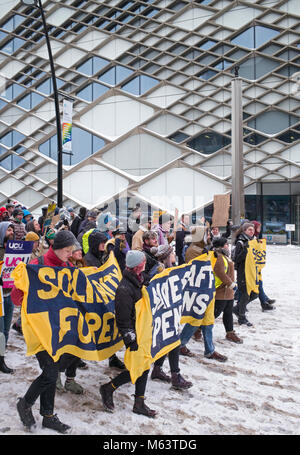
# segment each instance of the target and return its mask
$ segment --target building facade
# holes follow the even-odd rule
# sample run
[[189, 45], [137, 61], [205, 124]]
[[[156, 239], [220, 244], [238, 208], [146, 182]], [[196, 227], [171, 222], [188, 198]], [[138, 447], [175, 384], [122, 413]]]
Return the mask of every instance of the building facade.
[[[165, 210], [173, 214], [175, 209], [194, 216], [211, 215], [214, 194], [231, 193], [231, 84], [237, 66], [242, 81], [244, 174], [246, 218], [262, 220], [264, 232], [270, 236], [285, 235], [285, 224], [295, 224], [296, 230], [292, 235], [293, 242], [299, 243], [300, 194], [300, 68], [300, 0], [251, 0], [245, 1], [211, 0], [194, 1], [180, 0], [104, 0], [67, 0], [63, 2], [44, 0], [43, 4], [55, 65], [56, 78], [61, 101], [65, 96], [73, 100], [72, 154], [63, 154], [63, 183], [64, 205], [92, 208], [108, 205], [122, 214], [139, 202], [148, 211]], [[0, 205], [9, 198], [18, 200], [35, 213], [39, 213], [42, 206], [57, 198], [57, 145], [53, 91], [49, 61], [40, 10], [16, 0], [0, 0]]]

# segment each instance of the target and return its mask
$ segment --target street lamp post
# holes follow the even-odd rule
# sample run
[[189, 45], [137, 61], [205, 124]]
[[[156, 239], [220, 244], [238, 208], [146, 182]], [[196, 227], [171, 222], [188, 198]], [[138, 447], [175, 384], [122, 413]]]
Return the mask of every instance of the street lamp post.
[[56, 118], [57, 140], [58, 151], [57, 158], [57, 206], [62, 209], [63, 203], [63, 176], [62, 157], [63, 153], [62, 140], [62, 131], [60, 114], [59, 105], [59, 100], [56, 79], [54, 64], [48, 31], [44, 12], [41, 0], [21, 0], [24, 5], [30, 6], [34, 6], [39, 8], [41, 14], [48, 52], [49, 59], [50, 65], [53, 88], [55, 106]]
[[235, 77], [232, 81], [232, 220], [234, 225], [239, 225], [241, 220], [245, 215], [244, 188], [243, 163], [243, 126], [242, 103], [242, 97], [241, 80], [238, 75], [238, 69], [236, 66], [235, 71]]

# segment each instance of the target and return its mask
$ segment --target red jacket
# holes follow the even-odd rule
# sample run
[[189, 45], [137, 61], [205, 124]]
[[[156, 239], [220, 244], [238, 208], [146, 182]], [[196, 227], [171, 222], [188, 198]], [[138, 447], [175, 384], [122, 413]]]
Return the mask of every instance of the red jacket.
[[[74, 265], [70, 262], [63, 262], [57, 257], [52, 248], [53, 247], [50, 247], [46, 254], [43, 255], [44, 259], [44, 263], [43, 265], [47, 266], [68, 267], [74, 267]], [[22, 305], [23, 297], [23, 291], [22, 291], [14, 286], [12, 289], [11, 293], [11, 297], [13, 304], [17, 306], [21, 306]], [[34, 258], [36, 259], [33, 259], [28, 263], [33, 264], [37, 264], [39, 263], [38, 258]]]

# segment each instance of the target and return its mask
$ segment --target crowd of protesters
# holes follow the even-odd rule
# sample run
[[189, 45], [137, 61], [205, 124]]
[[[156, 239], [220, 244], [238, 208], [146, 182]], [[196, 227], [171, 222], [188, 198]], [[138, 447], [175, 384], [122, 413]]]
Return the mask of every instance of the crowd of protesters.
[[[55, 210], [56, 224], [45, 224], [47, 217], [47, 206], [43, 207], [41, 216], [36, 220], [27, 208], [16, 202], [9, 202], [0, 209], [0, 261], [4, 258], [6, 244], [10, 240], [26, 240], [34, 242], [31, 263], [53, 266], [85, 267], [90, 266], [99, 267], [104, 264], [112, 251], [117, 261], [123, 277], [116, 292], [115, 303], [115, 314], [117, 326], [126, 347], [133, 351], [138, 349], [135, 327], [135, 304], [141, 297], [141, 287], [147, 285], [156, 274], [170, 267], [187, 263], [198, 256], [213, 250], [217, 259], [213, 270], [215, 278], [215, 302], [214, 317], [218, 318], [222, 314], [226, 340], [233, 343], [243, 343], [241, 337], [235, 332], [233, 315], [237, 316], [237, 324], [249, 327], [253, 326], [246, 316], [248, 302], [259, 296], [262, 311], [274, 310], [274, 301], [265, 294], [261, 279], [258, 294], [248, 296], [246, 287], [245, 262], [249, 240], [261, 238], [261, 224], [257, 221], [243, 220], [239, 226], [234, 226], [228, 221], [225, 231], [221, 233], [219, 226], [211, 226], [203, 217], [198, 223], [191, 226], [190, 216], [183, 214], [175, 226], [173, 217], [162, 212], [156, 220], [144, 213], [138, 204], [124, 223], [107, 210], [88, 210], [84, 207], [79, 208], [78, 213], [71, 207]], [[75, 380], [77, 368], [88, 369], [87, 363], [70, 354], [63, 354], [56, 363], [45, 350], [36, 354], [42, 373], [30, 386], [23, 398], [18, 401], [17, 407], [19, 415], [25, 427], [30, 428], [36, 424], [31, 409], [36, 400], [40, 397], [40, 412], [43, 417], [43, 425], [65, 434], [70, 427], [60, 421], [54, 411], [54, 399], [56, 391], [66, 390], [78, 394], [83, 393], [83, 389]], [[151, 378], [169, 383], [176, 389], [189, 389], [193, 384], [181, 376], [179, 364], [180, 356], [195, 356], [187, 346], [191, 338], [203, 341], [205, 358], [223, 362], [228, 358], [216, 351], [213, 339], [213, 324], [196, 327], [185, 323], [180, 334], [181, 345], [168, 354], [171, 377], [163, 369], [164, 356], [153, 365]], [[15, 371], [5, 363], [5, 352], [11, 327], [22, 335], [21, 317], [17, 314], [12, 325], [13, 316], [22, 301], [22, 292], [15, 288], [3, 289], [4, 316], [0, 317], [0, 372], [10, 374]], [[100, 394], [105, 409], [111, 413], [114, 409], [113, 394], [118, 387], [130, 381], [130, 376], [124, 363], [114, 354], [109, 360], [109, 367], [116, 368], [121, 371], [115, 378], [100, 387]], [[157, 413], [145, 405], [144, 396], [149, 370], [136, 380], [133, 412], [153, 418]], [[67, 377], [64, 386], [61, 381], [61, 372]]]

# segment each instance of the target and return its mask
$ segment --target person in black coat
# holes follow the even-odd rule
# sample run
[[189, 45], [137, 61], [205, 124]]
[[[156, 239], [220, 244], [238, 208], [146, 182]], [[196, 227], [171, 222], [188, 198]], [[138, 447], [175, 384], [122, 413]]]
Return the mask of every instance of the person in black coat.
[[[88, 240], [89, 245], [89, 249], [87, 253], [84, 257], [85, 262], [87, 266], [93, 266], [98, 268], [101, 267], [107, 258], [104, 251], [107, 238], [105, 234], [99, 231], [95, 231], [90, 234]], [[122, 370], [124, 370], [125, 366], [123, 362], [114, 354], [109, 359], [109, 366]]]
[[181, 217], [181, 221], [176, 231], [175, 245], [175, 249], [178, 260], [178, 265], [181, 265], [185, 263], [185, 262], [184, 258], [182, 254], [184, 245], [184, 240], [186, 236], [190, 234], [189, 227], [189, 215], [182, 215]]
[[104, 233], [95, 230], [95, 231], [90, 234], [88, 238], [89, 249], [87, 253], [84, 257], [85, 262], [87, 266], [94, 266], [98, 268], [103, 264], [104, 260], [104, 250], [107, 239]]
[[79, 214], [75, 216], [74, 220], [72, 222], [70, 229], [71, 231], [75, 236], [77, 238], [79, 234], [80, 230], [80, 226], [83, 222], [85, 218], [87, 211], [86, 207], [80, 207], [79, 212]]
[[256, 297], [256, 294], [249, 296], [247, 292], [246, 280], [245, 267], [246, 257], [248, 252], [249, 242], [251, 240], [254, 238], [254, 225], [250, 223], [245, 222], [236, 233], [235, 247], [234, 251], [233, 258], [237, 272], [238, 300], [237, 305], [233, 308], [233, 312], [238, 318], [238, 323], [241, 325], [253, 326], [248, 320], [245, 315], [246, 309], [247, 304]]
[[[126, 256], [126, 268], [123, 273], [123, 277], [117, 289], [115, 299], [115, 313], [117, 326], [126, 347], [133, 351], [138, 351], [137, 337], [135, 329], [136, 314], [135, 305], [142, 297], [143, 276], [142, 273], [144, 270], [146, 261], [144, 253], [138, 250], [130, 250]], [[111, 413], [114, 409], [113, 394], [116, 389], [122, 385], [131, 382], [130, 374], [127, 369], [109, 382], [100, 386], [100, 393], [105, 409]], [[147, 370], [136, 380], [135, 387], [135, 399], [133, 408], [133, 412], [144, 415], [148, 417], [155, 417], [156, 411], [149, 408], [144, 401], [144, 395], [146, 387], [149, 370]]]

